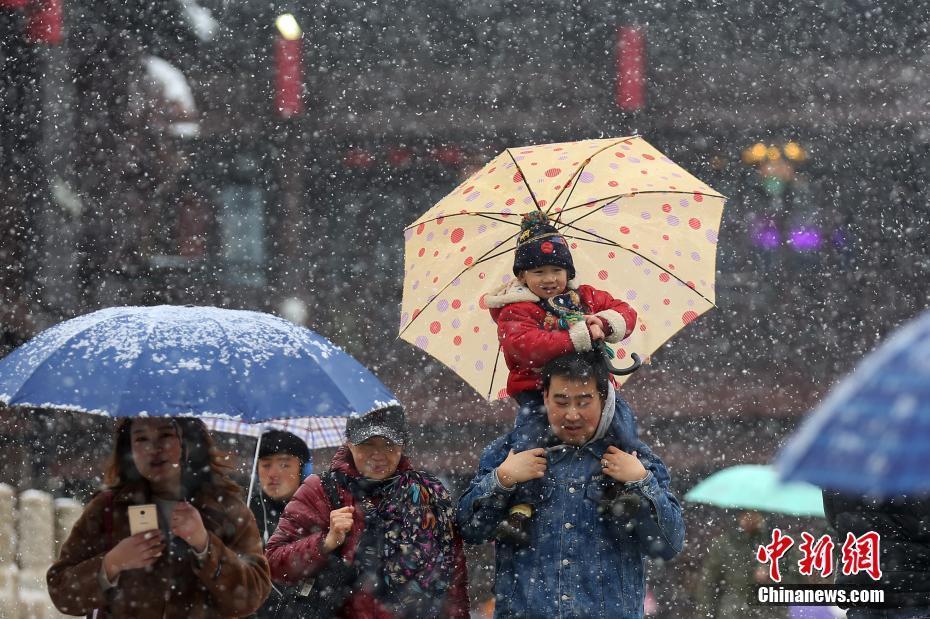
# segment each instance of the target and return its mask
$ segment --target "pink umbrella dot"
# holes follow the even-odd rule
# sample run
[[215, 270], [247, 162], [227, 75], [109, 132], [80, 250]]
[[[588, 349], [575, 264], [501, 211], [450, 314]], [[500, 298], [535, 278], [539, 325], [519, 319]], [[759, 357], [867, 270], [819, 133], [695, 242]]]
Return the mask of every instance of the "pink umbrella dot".
[[428, 338], [424, 336], [418, 336], [415, 341], [415, 345], [422, 350], [426, 350], [428, 347]]

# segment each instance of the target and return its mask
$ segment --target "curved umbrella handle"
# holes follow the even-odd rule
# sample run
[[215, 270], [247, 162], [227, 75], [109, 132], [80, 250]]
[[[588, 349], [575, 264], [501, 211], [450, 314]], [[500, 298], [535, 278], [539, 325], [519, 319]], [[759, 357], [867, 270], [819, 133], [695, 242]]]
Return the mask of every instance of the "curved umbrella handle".
[[609, 356], [606, 358], [608, 365], [612, 374], [617, 375], [627, 375], [631, 374], [640, 368], [642, 364], [642, 360], [638, 354], [634, 352], [635, 353], [631, 353], [632, 365], [626, 368], [615, 368], [611, 365]]

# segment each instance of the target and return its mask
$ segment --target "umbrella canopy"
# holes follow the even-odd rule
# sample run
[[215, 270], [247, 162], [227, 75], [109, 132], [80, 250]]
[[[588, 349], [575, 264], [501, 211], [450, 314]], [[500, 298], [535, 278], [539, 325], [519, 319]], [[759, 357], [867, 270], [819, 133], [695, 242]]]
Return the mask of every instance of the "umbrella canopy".
[[713, 306], [717, 233], [725, 199], [637, 136], [515, 148], [503, 152], [405, 229], [405, 269], [400, 336], [443, 362], [488, 399], [504, 398], [507, 370], [496, 337], [496, 327], [483, 302], [483, 295], [513, 279], [512, 266], [522, 215], [535, 209], [545, 213], [570, 244], [578, 282], [592, 284], [631, 304], [640, 314], [638, 330], [620, 344], [617, 353], [621, 359], [634, 352], [646, 357], [684, 326]]
[[257, 435], [266, 427], [277, 427], [299, 434], [312, 448], [341, 444], [345, 416], [364, 413], [397, 402], [392, 393], [361, 364], [329, 341], [306, 328], [274, 316], [256, 312], [203, 307], [156, 306], [108, 308], [64, 322], [44, 331], [0, 361], [0, 400], [7, 405], [67, 409], [115, 417], [150, 416], [193, 416], [202, 418], [215, 430]]
[[776, 465], [784, 479], [808, 481], [821, 487], [858, 494], [888, 496], [930, 491], [930, 333], [930, 312], [925, 312], [865, 358], [849, 377], [843, 380], [808, 418], [786, 444], [777, 459]]
[[718, 471], [702, 481], [685, 495], [685, 500], [727, 508], [734, 508], [792, 515], [824, 517], [822, 494], [819, 488], [810, 484], [801, 482], [782, 483], [773, 468], [766, 465], [740, 465]]

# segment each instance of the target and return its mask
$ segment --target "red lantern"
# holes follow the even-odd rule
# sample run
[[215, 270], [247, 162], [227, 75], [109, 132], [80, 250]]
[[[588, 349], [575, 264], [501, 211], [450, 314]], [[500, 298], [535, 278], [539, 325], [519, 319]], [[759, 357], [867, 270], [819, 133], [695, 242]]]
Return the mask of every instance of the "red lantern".
[[62, 41], [62, 0], [36, 0], [29, 15], [26, 28], [26, 36], [29, 41], [36, 44], [57, 45]]
[[646, 88], [645, 83], [646, 60], [645, 51], [645, 34], [642, 28], [637, 26], [620, 26], [617, 31], [617, 62], [616, 103], [621, 110], [631, 112], [640, 110], [645, 107]]
[[277, 113], [284, 118], [290, 118], [303, 113], [303, 100], [302, 96], [303, 84], [302, 59], [302, 38], [286, 39], [279, 35], [275, 41], [274, 46], [276, 71], [275, 76], [275, 102]]

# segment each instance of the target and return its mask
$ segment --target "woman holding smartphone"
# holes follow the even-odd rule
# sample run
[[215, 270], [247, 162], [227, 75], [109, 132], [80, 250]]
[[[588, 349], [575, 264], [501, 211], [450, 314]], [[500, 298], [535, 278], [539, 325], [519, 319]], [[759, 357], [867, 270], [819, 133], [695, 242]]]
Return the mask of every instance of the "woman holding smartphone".
[[116, 425], [114, 447], [104, 478], [108, 489], [98, 494], [87, 506], [62, 547], [60, 558], [47, 572], [49, 594], [56, 607], [66, 614], [83, 615], [97, 611], [113, 617], [188, 617], [193, 618], [240, 617], [253, 613], [270, 593], [271, 581], [254, 518], [241, 498], [241, 489], [227, 476], [229, 468], [218, 454], [202, 421], [190, 418], [123, 418]]

